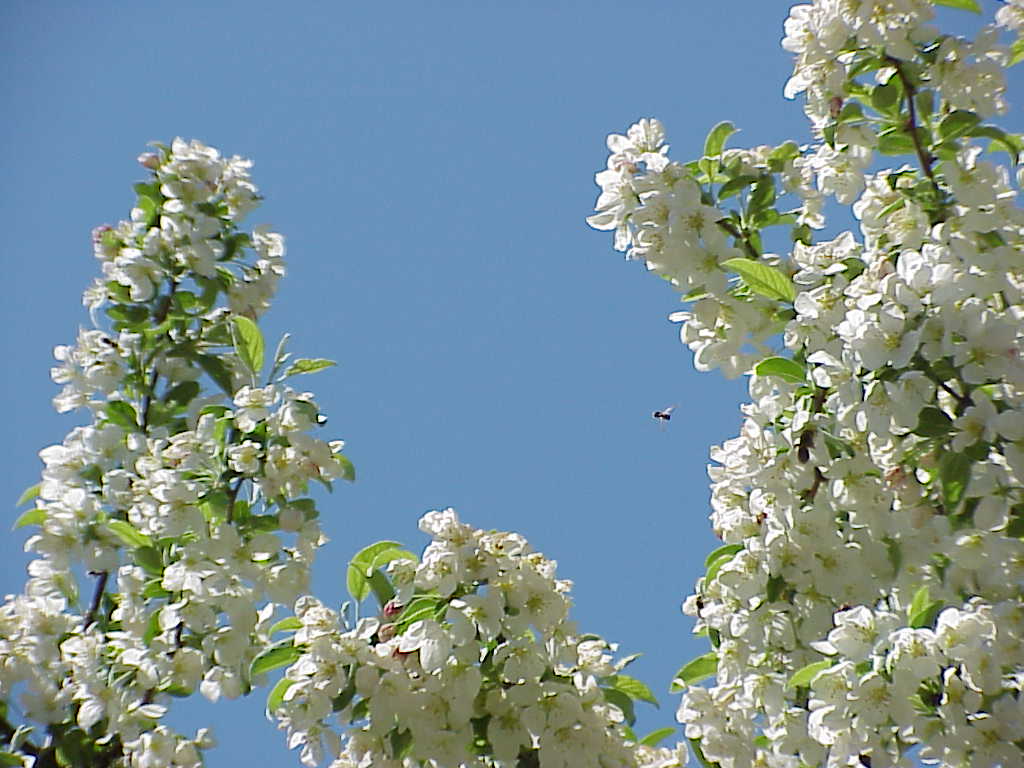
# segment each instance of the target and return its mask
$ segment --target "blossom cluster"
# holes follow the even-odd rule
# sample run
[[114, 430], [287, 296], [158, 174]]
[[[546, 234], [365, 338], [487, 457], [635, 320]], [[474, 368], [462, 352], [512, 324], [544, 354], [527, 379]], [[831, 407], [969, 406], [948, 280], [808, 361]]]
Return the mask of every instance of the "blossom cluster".
[[[591, 226], [615, 231], [615, 246], [671, 282], [693, 306], [675, 315], [698, 368], [751, 377], [740, 434], [711, 451], [712, 526], [722, 542], [684, 607], [713, 649], [679, 671], [684, 694], [678, 715], [707, 763], [723, 766], [910, 766], [916, 758], [944, 766], [1024, 765], [1024, 270], [1024, 211], [1018, 206], [1020, 139], [982, 121], [1006, 109], [1003, 69], [1010, 59], [996, 26], [985, 27], [974, 41], [943, 35], [930, 25], [933, 9], [927, 0], [819, 0], [792, 8], [783, 46], [798, 56], [787, 96], [805, 92], [816, 141], [809, 145], [723, 150], [731, 125], [712, 130], [702, 158], [687, 164], [670, 159], [661, 123], [645, 119], [610, 139], [608, 168], [596, 176], [602, 191]], [[827, 197], [851, 208], [861, 230], [814, 241]], [[793, 247], [785, 257], [765, 252], [762, 229], [789, 225]], [[907, 156], [917, 164], [870, 172], [879, 155]], [[1003, 6], [997, 22], [1019, 29], [1021, 4]], [[1009, 164], [983, 153], [982, 140], [1005, 152]], [[722, 201], [735, 196], [742, 210], [726, 212]], [[714, 674], [709, 688], [695, 683]]]
[[639, 744], [628, 727], [634, 698], [651, 699], [644, 685], [620, 672], [631, 659], [614, 660], [614, 647], [595, 635], [582, 635], [568, 618], [570, 583], [556, 578], [554, 562], [533, 551], [522, 537], [513, 533], [483, 531], [465, 525], [451, 509], [425, 514], [419, 527], [433, 538], [419, 561], [400, 549], [368, 562], [386, 585], [381, 613], [346, 628], [340, 615], [310, 596], [297, 601], [290, 648], [299, 654], [270, 698], [291, 747], [301, 746], [302, 764], [315, 767], [327, 756], [333, 768], [386, 768], [390, 766], [502, 766], [535, 765], [545, 768], [636, 766], [679, 768], [687, 763], [686, 745], [671, 749]]
[[[53, 764], [53, 754], [76, 765], [172, 766], [197, 767], [213, 736], [204, 730], [192, 739], [176, 734], [161, 722], [171, 699], [199, 691], [210, 700], [238, 697], [254, 685], [251, 663], [266, 642], [276, 604], [289, 606], [307, 589], [312, 558], [323, 540], [306, 486], [352, 476], [340, 442], [327, 443], [309, 434], [320, 422], [313, 396], [284, 385], [286, 376], [324, 368], [328, 361], [297, 360], [290, 368], [282, 346], [262, 387], [263, 339], [253, 319], [265, 309], [284, 270], [282, 236], [261, 229], [245, 234], [236, 227], [260, 200], [242, 158], [224, 158], [203, 143], [177, 140], [139, 158], [152, 177], [136, 186], [138, 201], [129, 221], [94, 231], [94, 248], [104, 274], [84, 294], [94, 316], [104, 308], [110, 325], [80, 332], [76, 345], [56, 347], [53, 379], [64, 387], [53, 403], [59, 412], [87, 408], [92, 422], [73, 429], [62, 443], [42, 450], [43, 480], [25, 495], [36, 503], [18, 522], [38, 527], [25, 546], [34, 556], [24, 594], [8, 596], [0, 609], [0, 699], [7, 703], [0, 727], [10, 744], [3, 758]], [[204, 374], [221, 391], [204, 392]], [[23, 723], [6, 719], [16, 705]]]

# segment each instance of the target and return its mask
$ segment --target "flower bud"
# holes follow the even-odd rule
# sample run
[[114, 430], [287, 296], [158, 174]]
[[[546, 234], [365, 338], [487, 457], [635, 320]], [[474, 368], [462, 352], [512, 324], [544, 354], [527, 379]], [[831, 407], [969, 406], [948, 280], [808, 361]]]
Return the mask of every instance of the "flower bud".
[[137, 161], [144, 167], [151, 170], [157, 170], [160, 165], [160, 157], [155, 153], [147, 152], [139, 155]]

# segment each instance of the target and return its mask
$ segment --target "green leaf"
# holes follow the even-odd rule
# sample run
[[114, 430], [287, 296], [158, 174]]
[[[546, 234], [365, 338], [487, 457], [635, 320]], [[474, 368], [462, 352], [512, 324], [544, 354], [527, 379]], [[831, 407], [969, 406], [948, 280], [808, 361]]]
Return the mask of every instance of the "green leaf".
[[263, 336], [257, 324], [247, 317], [234, 314], [231, 318], [233, 329], [233, 341], [236, 352], [241, 360], [254, 375], [258, 376], [263, 367], [265, 353]]
[[286, 377], [317, 372], [337, 365], [336, 362], [326, 359], [297, 359], [287, 370], [284, 375]]
[[632, 699], [636, 700], [645, 701], [659, 708], [659, 703], [647, 685], [641, 681], [628, 675], [616, 674], [605, 679], [605, 683], [609, 686], [624, 693]]
[[447, 608], [447, 602], [440, 595], [420, 595], [413, 598], [395, 619], [396, 630], [399, 634], [416, 621], [435, 617], [434, 616], [442, 604]]
[[774, 202], [776, 198], [776, 191], [774, 181], [772, 176], [766, 174], [761, 176], [755, 184], [749, 196], [748, 205], [752, 215], [771, 206]]
[[647, 746], [656, 747], [662, 741], [675, 733], [676, 729], [672, 727], [666, 727], [652, 731], [640, 740], [639, 744]]
[[293, 645], [290, 639], [273, 646], [258, 654], [254, 659], [250, 668], [251, 677], [291, 664], [303, 655], [303, 650], [299, 647]]
[[195, 360], [200, 367], [227, 395], [234, 396], [234, 387], [232, 377], [226, 366], [220, 358], [213, 355], [200, 354], [195, 356]]
[[22, 758], [16, 754], [5, 751], [0, 751], [0, 765], [11, 766], [22, 766], [23, 764]]
[[955, 110], [944, 117], [938, 125], [938, 134], [942, 140], [951, 140], [966, 135], [981, 122], [981, 118], [975, 113], [965, 110]]
[[393, 560], [407, 559], [418, 563], [418, 557], [413, 553], [403, 549], [397, 548], [388, 548], [377, 553], [374, 557], [372, 563], [367, 570], [375, 569], [385, 566]]
[[176, 385], [165, 393], [163, 400], [166, 402], [173, 402], [185, 407], [200, 393], [200, 387], [197, 381], [183, 381]]
[[142, 547], [152, 547], [153, 543], [150, 537], [138, 530], [128, 522], [119, 520], [106, 521], [106, 529], [127, 546], [136, 549]]
[[762, 376], [774, 376], [793, 383], [806, 383], [806, 372], [805, 367], [791, 359], [780, 357], [769, 357], [757, 364], [754, 369], [755, 374]]
[[19, 507], [38, 497], [40, 492], [42, 483], [40, 482], [25, 489], [16, 502], [15, 507]]
[[707, 653], [692, 660], [683, 666], [676, 674], [674, 679], [679, 680], [688, 685], [693, 685], [716, 674], [717, 673], [718, 661], [717, 654], [713, 651]]
[[281, 705], [287, 692], [297, 681], [282, 677], [274, 686], [268, 694], [266, 706], [266, 713], [268, 717], [271, 717]]
[[1008, 66], [1014, 66], [1022, 60], [1024, 60], [1024, 38], [1019, 38], [1011, 44], [1011, 55]]
[[133, 406], [122, 400], [115, 400], [107, 403], [105, 409], [106, 418], [111, 422], [130, 431], [137, 431], [139, 428], [137, 414]]
[[718, 200], [721, 201], [729, 198], [735, 195], [758, 180], [759, 177], [755, 175], [741, 175], [731, 179], [721, 186], [718, 193]]
[[932, 0], [934, 5], [943, 6], [970, 11], [980, 14], [982, 10], [977, 0]]
[[713, 127], [706, 137], [703, 153], [705, 157], [718, 157], [721, 153], [728, 138], [738, 131], [730, 121], [722, 121]]
[[949, 452], [942, 455], [939, 461], [938, 475], [942, 492], [943, 502], [947, 512], [951, 512], [960, 502], [969, 483], [972, 463], [971, 459], [966, 454]]
[[918, 423], [912, 433], [924, 437], [942, 437], [949, 433], [953, 426], [953, 420], [939, 408], [929, 406], [921, 410], [918, 417]]
[[705, 564], [705, 568], [709, 568], [713, 563], [724, 556], [730, 557], [744, 548], [742, 544], [727, 544], [717, 548], [706, 557]]
[[897, 129], [881, 134], [880, 134], [877, 147], [879, 153], [886, 155], [903, 155], [915, 153], [916, 149], [912, 137], [905, 131], [901, 129]]
[[399, 542], [384, 540], [367, 546], [358, 552], [350, 561], [347, 573], [347, 588], [350, 595], [358, 602], [364, 600], [370, 592], [370, 586], [368, 579], [372, 570], [375, 557], [380, 553], [394, 549], [402, 549]]
[[936, 600], [928, 603], [912, 614], [909, 619], [909, 626], [913, 629], [931, 627], [936, 617], [945, 605], [944, 601]]
[[722, 266], [738, 273], [751, 290], [766, 297], [792, 303], [796, 295], [796, 290], [790, 279], [777, 269], [757, 261], [743, 258], [733, 258], [722, 262]]
[[924, 585], [917, 590], [908, 609], [908, 618], [920, 612], [930, 601], [930, 591], [928, 586]]
[[160, 552], [156, 547], [150, 546], [143, 546], [135, 549], [133, 553], [134, 562], [141, 567], [149, 574], [155, 576], [162, 576], [164, 569], [164, 565], [162, 556]]
[[29, 525], [41, 525], [45, 522], [46, 516], [46, 512], [44, 508], [35, 507], [26, 511], [16, 519], [12, 529], [13, 530]]
[[787, 683], [786, 687], [790, 688], [807, 687], [820, 672], [832, 666], [833, 660], [824, 660], [808, 664], [793, 674]]
[[704, 754], [701, 745], [703, 741], [699, 738], [691, 738], [689, 739], [691, 750], [698, 761], [703, 768], [720, 768], [719, 764], [708, 760]]
[[886, 84], [877, 86], [872, 89], [869, 99], [870, 104], [876, 111], [887, 114], [894, 111], [894, 107], [898, 104], [902, 90], [902, 86], [898, 77], [892, 76]]
[[272, 635], [278, 632], [287, 631], [295, 631], [302, 628], [302, 621], [296, 617], [292, 616], [280, 620], [270, 627], [268, 634]]
[[339, 453], [334, 455], [334, 459], [340, 466], [343, 473], [342, 478], [350, 482], [354, 482], [356, 479], [356, 471], [353, 463], [345, 456]]

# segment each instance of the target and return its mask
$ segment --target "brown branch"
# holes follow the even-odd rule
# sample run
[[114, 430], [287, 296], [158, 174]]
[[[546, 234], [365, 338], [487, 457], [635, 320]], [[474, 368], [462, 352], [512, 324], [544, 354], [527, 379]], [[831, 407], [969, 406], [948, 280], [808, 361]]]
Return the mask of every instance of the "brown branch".
[[924, 173], [932, 184], [937, 194], [942, 194], [932, 168], [933, 157], [927, 153], [921, 143], [918, 131], [916, 108], [915, 102], [916, 90], [903, 69], [900, 60], [887, 55], [887, 60], [895, 69], [905, 91], [909, 116], [905, 129], [909, 132], [914, 145], [916, 153]]
[[84, 629], [88, 629], [95, 621], [106, 586], [109, 576], [109, 571], [102, 571], [94, 574], [98, 577], [90, 607], [85, 617]]

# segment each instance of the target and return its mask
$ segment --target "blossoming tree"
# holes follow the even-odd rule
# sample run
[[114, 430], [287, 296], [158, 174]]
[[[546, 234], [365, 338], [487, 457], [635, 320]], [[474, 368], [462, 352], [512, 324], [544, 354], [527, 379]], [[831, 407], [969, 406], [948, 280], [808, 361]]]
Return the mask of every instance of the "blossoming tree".
[[[645, 119], [610, 140], [593, 227], [615, 231], [615, 246], [678, 288], [689, 307], [675, 315], [699, 369], [749, 375], [751, 398], [739, 436], [712, 450], [712, 525], [722, 542], [685, 606], [712, 649], [683, 666], [672, 686], [684, 696], [678, 713], [695, 760], [725, 768], [752, 766], [1024, 765], [1024, 360], [1024, 215], [1015, 203], [1024, 141], [985, 121], [1005, 109], [1003, 69], [1023, 56], [1024, 0], [1006, 2], [974, 41], [945, 35], [932, 26], [933, 3], [980, 11], [974, 0], [819, 0], [792, 8], [783, 45], [797, 56], [786, 96], [805, 95], [813, 142], [726, 150], [733, 126], [719, 123], [693, 162], [671, 160], [661, 123]], [[139, 158], [149, 173], [128, 221], [93, 232], [102, 275], [84, 294], [96, 326], [56, 352], [57, 410], [86, 409], [92, 421], [41, 453], [44, 479], [24, 496], [19, 526], [31, 526], [29, 582], [0, 606], [0, 765], [198, 767], [212, 735], [177, 735], [163, 720], [172, 700], [199, 693], [212, 700], [248, 694], [278, 668], [285, 673], [266, 693], [267, 707], [306, 766], [577, 766], [673, 768], [687, 763], [689, 745], [658, 746], [672, 731], [635, 735], [635, 703], [654, 699], [645, 685], [623, 672], [632, 659], [570, 620], [570, 583], [517, 533], [475, 530], [450, 510], [428, 513], [419, 526], [432, 540], [420, 556], [388, 540], [361, 549], [347, 569], [350, 602], [337, 611], [307, 594], [310, 563], [324, 541], [308, 486], [355, 479], [342, 444], [314, 436], [322, 421], [313, 396], [289, 384], [332, 363], [290, 356], [286, 336], [269, 356], [257, 322], [284, 271], [282, 237], [240, 226], [259, 200], [246, 160], [178, 139]], [[852, 208], [860, 229], [822, 236], [828, 199]], [[898, 168], [881, 168], [883, 156], [903, 158]]]

